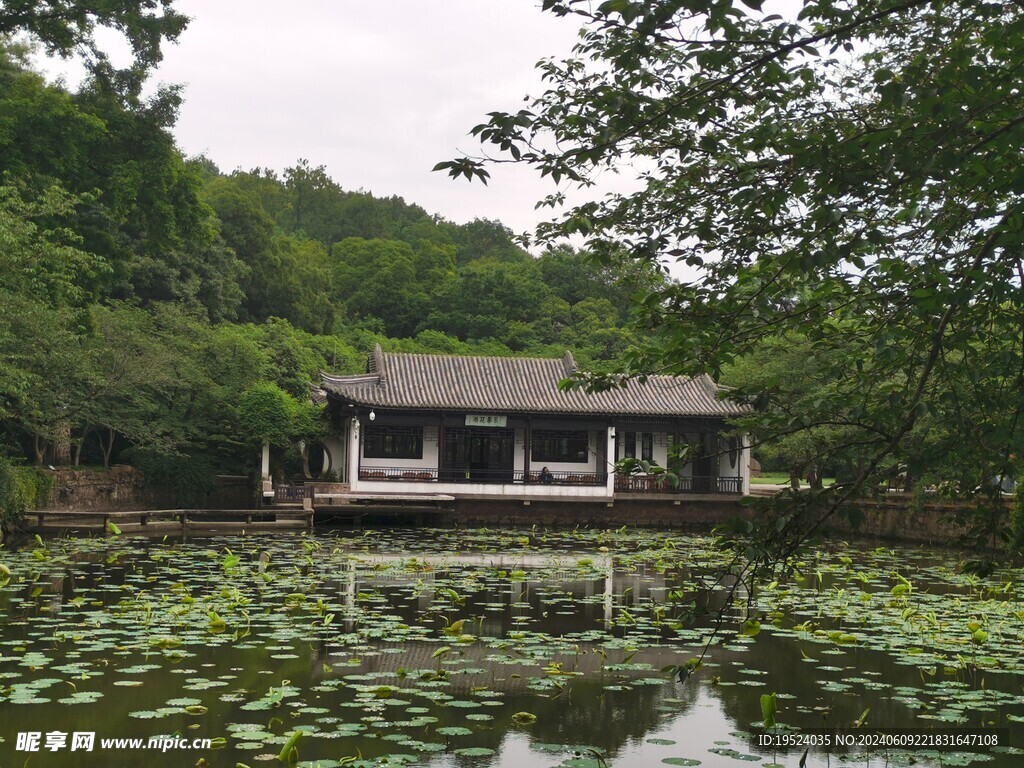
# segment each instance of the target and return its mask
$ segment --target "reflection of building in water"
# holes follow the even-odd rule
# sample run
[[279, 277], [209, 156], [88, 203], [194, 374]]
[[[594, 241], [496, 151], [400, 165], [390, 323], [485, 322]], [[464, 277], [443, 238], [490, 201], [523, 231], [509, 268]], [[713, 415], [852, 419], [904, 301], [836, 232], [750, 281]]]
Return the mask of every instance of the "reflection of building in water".
[[[410, 622], [437, 608], [436, 582], [439, 577], [447, 587], [459, 566], [480, 569], [485, 573], [506, 573], [504, 578], [493, 577], [500, 583], [500, 590], [476, 591], [464, 595], [467, 604], [458, 611], [463, 616], [483, 616], [484, 625], [477, 632], [496, 637], [518, 627], [517, 619], [537, 618], [530, 628], [556, 635], [573, 633], [595, 628], [612, 629], [619, 608], [665, 603], [668, 590], [686, 577], [678, 571], [669, 573], [644, 567], [629, 572], [615, 571], [613, 557], [607, 554], [576, 553], [572, 555], [521, 555], [481, 554], [410, 556], [381, 554], [352, 556], [346, 563], [343, 576], [334, 579], [344, 597], [349, 632], [358, 613], [357, 597], [361, 591], [382, 591], [393, 597], [392, 606]], [[743, 600], [747, 592], [734, 576], [725, 575], [714, 592], [688, 590], [683, 597], [696, 600], [699, 608], [714, 612], [725, 605], [729, 589], [735, 588], [735, 600]], [[560, 593], [570, 598], [545, 611], [540, 598], [546, 593]], [[402, 590], [416, 594], [415, 610]], [[503, 612], [494, 609], [499, 601], [507, 607]]]
[[[615, 571], [611, 554], [531, 555], [472, 554], [441, 556], [368, 555], [360, 553], [345, 561], [344, 570], [332, 581], [344, 606], [334, 624], [347, 633], [358, 633], [366, 601], [376, 602], [375, 613], [385, 611], [406, 625], [429, 628], [427, 632], [455, 648], [454, 653], [476, 661], [488, 661], [487, 678], [500, 677], [519, 661], [477, 643], [460, 646], [456, 638], [441, 634], [450, 622], [463, 620], [465, 634], [500, 639], [518, 631], [547, 635], [555, 642], [580, 643], [581, 653], [557, 660], [584, 673], [597, 673], [605, 663], [597, 652], [600, 638], [586, 637], [587, 632], [620, 634], [629, 633], [629, 622], [622, 622], [621, 612], [661, 610], [669, 617], [682, 611], [680, 602], [692, 599], [711, 611], [724, 604], [725, 594], [688, 592], [671, 603], [666, 602], [669, 589], [681, 581], [680, 571], [667, 573], [642, 567], [629, 572]], [[678, 663], [682, 647], [670, 644], [661, 650], [642, 652], [656, 654], [655, 669]], [[439, 645], [426, 642], [417, 663], [433, 669], [438, 663], [430, 657]], [[320, 653], [350, 655], [349, 646], [327, 647]], [[471, 585], [452, 598], [453, 589], [466, 577]], [[667, 641], [675, 637], [667, 621], [660, 626]], [[404, 653], [386, 655], [404, 659], [399, 665], [409, 669], [411, 661]]]
[[[349, 632], [358, 613], [357, 598], [361, 590], [399, 593], [403, 589], [416, 595], [416, 612], [421, 615], [434, 607], [437, 596], [435, 583], [439, 573], [446, 585], [451, 581], [450, 569], [466, 566], [507, 575], [499, 579], [502, 591], [472, 592], [465, 596], [468, 605], [460, 612], [483, 616], [484, 625], [477, 630], [488, 635], [500, 636], [516, 625], [516, 618], [524, 618], [536, 614], [532, 602], [540, 589], [561, 593], [583, 601], [571, 604], [583, 610], [586, 628], [592, 628], [598, 612], [606, 629], [613, 620], [615, 580], [612, 557], [608, 555], [588, 556], [584, 568], [580, 567], [581, 556], [523, 555], [513, 556], [474, 554], [466, 555], [409, 557], [383, 554], [353, 557], [346, 563], [344, 576], [334, 579], [344, 597]], [[561, 617], [550, 613], [543, 631], [573, 632], [582, 629], [577, 617], [570, 622], [559, 621]], [[395, 606], [396, 610], [409, 609], [411, 604], [407, 597]], [[507, 607], [499, 616], [494, 609], [499, 600]], [[635, 583], [638, 592], [652, 585]], [[546, 626], [550, 624], [567, 624], [563, 627]], [[396, 570], [403, 565], [407, 567], [406, 571]], [[634, 576], [623, 577], [634, 582]]]
[[[391, 647], [385, 642], [359, 652], [361, 663], [357, 669], [345, 664], [353, 654], [344, 650], [317, 656], [310, 673], [314, 677], [355, 674], [374, 675], [370, 686], [391, 685], [401, 689], [416, 688], [421, 674], [446, 670], [445, 685], [437, 690], [460, 699], [499, 700], [504, 707], [500, 710], [486, 707], [478, 711], [501, 713], [528, 711], [539, 717], [530, 728], [530, 737], [533, 742], [564, 744], [599, 744], [613, 755], [631, 740], [643, 738], [665, 721], [688, 713], [698, 699], [705, 680], [692, 679], [682, 684], [660, 675], [660, 668], [681, 663], [691, 652], [679, 646], [662, 646], [641, 651], [632, 661], [650, 664], [647, 670], [609, 671], [602, 668], [622, 661], [622, 652], [609, 651], [607, 661], [599, 652], [600, 642], [579, 642], [579, 652], [547, 655], [543, 661], [523, 657], [513, 650], [502, 651], [479, 642], [462, 646], [449, 641], [452, 651], [442, 662], [432, 657], [442, 642], [410, 641], [401, 644], [401, 653], [378, 652]], [[550, 660], [581, 674], [557, 678], [563, 688], [531, 689], [531, 682], [549, 679], [541, 666]], [[499, 749], [508, 732], [503, 727], [477, 733], [478, 745]], [[452, 722], [460, 722], [463, 710], [453, 710]], [[431, 712], [445, 720], [445, 706]], [[322, 662], [338, 666], [326, 673]], [[656, 684], [636, 682], [661, 678]], [[393, 697], [408, 698], [399, 691]]]

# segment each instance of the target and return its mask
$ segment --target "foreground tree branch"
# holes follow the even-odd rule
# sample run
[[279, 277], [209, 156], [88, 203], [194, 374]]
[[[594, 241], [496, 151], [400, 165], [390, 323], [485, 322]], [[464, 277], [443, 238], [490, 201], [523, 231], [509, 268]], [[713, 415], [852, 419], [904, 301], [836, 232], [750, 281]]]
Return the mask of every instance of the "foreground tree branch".
[[[724, 376], [757, 410], [738, 425], [764, 444], [792, 442], [802, 433], [813, 436], [795, 460], [848, 468], [835, 492], [775, 503], [759, 536], [764, 562], [779, 562], [836, 515], [852, 516], [850, 501], [890, 478], [894, 468], [967, 498], [992, 496], [992, 477], [1009, 475], [1024, 446], [1018, 418], [1024, 395], [1012, 384], [1021, 371], [1020, 318], [1024, 313], [1018, 256], [1024, 237], [1020, 148], [1024, 143], [1024, 8], [980, 0], [938, 4], [916, 0], [838, 5], [826, 0], [808, 0], [788, 19], [761, 12], [757, 3], [613, 0], [598, 4], [551, 0], [544, 6], [558, 15], [577, 14], [586, 24], [572, 57], [538, 64], [546, 89], [525, 111], [496, 113], [473, 131], [496, 157], [461, 157], [438, 166], [453, 176], [485, 179], [489, 162], [523, 163], [559, 183], [593, 188], [605, 167], [634, 176], [633, 193], [610, 189], [596, 200], [560, 210], [562, 191], [545, 201], [560, 212], [535, 233], [540, 244], [581, 237], [599, 261], [632, 260], [670, 269], [675, 262], [687, 277], [637, 296], [639, 336], [619, 375], [581, 382], [597, 388], [651, 372]], [[806, 382], [788, 381], [765, 354], [786, 355], [786, 345], [797, 346], [811, 367]]]

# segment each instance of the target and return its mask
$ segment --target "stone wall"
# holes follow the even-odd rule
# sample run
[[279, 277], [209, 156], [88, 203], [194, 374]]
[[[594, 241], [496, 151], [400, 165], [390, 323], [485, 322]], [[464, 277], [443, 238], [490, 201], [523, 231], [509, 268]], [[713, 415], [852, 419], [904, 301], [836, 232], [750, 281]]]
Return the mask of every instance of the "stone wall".
[[[964, 503], [948, 502], [927, 502], [922, 505], [913, 505], [909, 494], [890, 494], [881, 500], [865, 500], [857, 503], [866, 518], [856, 529], [844, 520], [830, 521], [829, 527], [832, 532], [844, 535], [861, 536], [933, 545], [948, 546], [955, 543], [965, 532], [965, 526], [956, 523], [956, 515], [968, 508]], [[1008, 499], [1005, 504], [1008, 515], [1009, 503]]]
[[[436, 523], [472, 527], [526, 527], [534, 525], [545, 527], [658, 527], [682, 530], [706, 531], [718, 524], [734, 518], [751, 516], [753, 509], [732, 499], [689, 501], [681, 500], [677, 506], [672, 500], [634, 499], [618, 499], [611, 505], [601, 502], [532, 501], [528, 506], [520, 501], [457, 499], [452, 511], [432, 518]], [[866, 519], [856, 530], [843, 520], [834, 520], [822, 531], [828, 535], [949, 546], [964, 532], [964, 527], [956, 523], [955, 516], [964, 507], [955, 503], [929, 502], [915, 509], [907, 495], [894, 494], [881, 501], [860, 501]]]
[[[110, 469], [78, 469], [70, 467], [60, 467], [50, 472], [53, 482], [50, 500], [45, 509], [65, 511], [108, 511], [175, 508], [177, 505], [163, 493], [145, 487], [142, 473], [132, 466], [116, 465]], [[213, 490], [201, 507], [212, 509], [247, 509], [255, 506], [255, 496], [251, 479], [244, 476], [217, 476]]]
[[122, 510], [139, 509], [152, 506], [156, 499], [147, 498], [141, 473], [133, 467], [125, 465], [117, 465], [108, 470], [60, 467], [51, 472], [52, 480], [51, 498], [45, 508], [57, 510]]
[[505, 526], [526, 527], [534, 525], [558, 528], [577, 527], [656, 527], [698, 530], [705, 530], [726, 520], [749, 513], [749, 509], [734, 499], [704, 500], [697, 502], [680, 501], [678, 505], [670, 501], [647, 499], [616, 500], [611, 506], [604, 502], [531, 501], [528, 505], [520, 501], [458, 499], [450, 513], [438, 516], [438, 522], [468, 527], [492, 527]]

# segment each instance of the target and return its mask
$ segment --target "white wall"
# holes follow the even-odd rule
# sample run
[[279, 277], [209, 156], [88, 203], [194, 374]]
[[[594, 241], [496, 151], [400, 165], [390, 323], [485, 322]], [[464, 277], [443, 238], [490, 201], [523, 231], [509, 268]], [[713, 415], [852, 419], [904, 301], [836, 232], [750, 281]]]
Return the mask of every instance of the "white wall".
[[[344, 475], [347, 460], [346, 451], [346, 442], [343, 437], [330, 436], [325, 438], [321, 441], [330, 458], [330, 471], [332, 476], [336, 473], [340, 476]], [[327, 479], [322, 474], [321, 479]]]
[[[719, 450], [721, 453], [718, 459], [718, 475], [721, 477], [735, 477], [740, 475], [742, 471], [741, 466], [741, 462], [742, 458], [739, 441], [735, 438], [724, 438], [723, 436], [719, 444]], [[732, 451], [728, 450], [731, 443], [736, 449]]]
[[483, 496], [592, 498], [603, 499], [610, 498], [607, 487], [603, 485], [578, 485], [499, 483], [451, 483], [404, 481], [374, 481], [364, 480], [359, 482], [358, 490], [362, 493], [401, 494], [439, 494], [459, 496]]

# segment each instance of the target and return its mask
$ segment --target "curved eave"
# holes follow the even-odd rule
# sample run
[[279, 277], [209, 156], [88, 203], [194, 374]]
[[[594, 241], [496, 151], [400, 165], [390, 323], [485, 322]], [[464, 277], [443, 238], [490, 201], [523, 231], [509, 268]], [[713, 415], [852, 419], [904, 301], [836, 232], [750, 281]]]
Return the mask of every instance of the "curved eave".
[[399, 413], [431, 414], [442, 413], [474, 413], [492, 415], [544, 416], [588, 419], [603, 418], [620, 418], [636, 420], [645, 419], [659, 420], [674, 419], [725, 419], [739, 417], [750, 413], [750, 408], [734, 411], [708, 412], [696, 413], [660, 412], [589, 411], [571, 410], [543, 410], [515, 408], [458, 407], [448, 404], [436, 405], [400, 406], [375, 400], [343, 395], [336, 392], [327, 392], [327, 398], [354, 408], [376, 409], [381, 411]]

